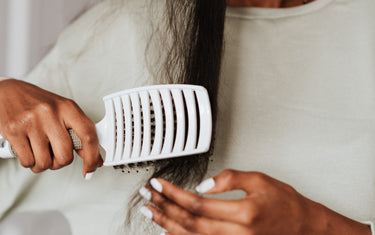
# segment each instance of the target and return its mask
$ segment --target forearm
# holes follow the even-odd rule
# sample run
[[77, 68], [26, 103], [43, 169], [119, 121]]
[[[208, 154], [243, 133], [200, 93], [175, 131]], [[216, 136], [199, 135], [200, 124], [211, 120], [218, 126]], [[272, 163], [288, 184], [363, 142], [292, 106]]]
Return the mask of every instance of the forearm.
[[320, 204], [313, 202], [315, 204], [312, 208], [312, 213], [315, 214], [312, 218], [316, 218], [312, 224], [315, 228], [307, 228], [307, 230], [314, 231], [310, 234], [318, 234], [343, 235], [371, 235], [371, 230], [370, 226], [353, 220], [342, 215]]

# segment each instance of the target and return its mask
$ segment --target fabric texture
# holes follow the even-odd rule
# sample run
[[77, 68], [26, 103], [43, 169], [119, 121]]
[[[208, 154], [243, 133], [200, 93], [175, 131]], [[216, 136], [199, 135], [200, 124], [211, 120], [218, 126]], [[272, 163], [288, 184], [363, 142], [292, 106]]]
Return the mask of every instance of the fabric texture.
[[226, 46], [219, 95], [219, 110], [215, 153], [215, 163], [211, 164], [212, 174], [226, 167], [245, 170], [261, 171], [289, 184], [305, 196], [351, 218], [362, 221], [375, 220], [375, 179], [374, 174], [375, 158], [375, 82], [375, 2], [370, 0], [349, 1], [343, 0], [319, 0], [303, 6], [287, 9], [229, 9], [226, 28]]
[[[316, 0], [312, 3], [291, 9], [229, 8], [227, 13], [225, 39], [225, 51], [219, 91], [219, 108], [214, 156], [207, 176], [212, 176], [225, 168], [263, 172], [291, 185], [304, 195], [346, 216], [359, 221], [375, 221], [375, 13], [375, 0]], [[128, 1], [127, 7], [116, 7], [112, 1], [104, 1], [89, 11], [63, 32], [54, 48], [26, 79], [32, 83], [76, 101], [95, 123], [104, 116], [103, 96], [117, 91], [154, 83], [144, 56], [150, 32], [146, 1]], [[21, 167], [16, 160], [0, 160], [0, 218], [4, 219], [14, 212], [49, 210], [58, 210], [68, 219], [73, 235], [96, 234], [133, 234], [123, 229], [127, 201], [150, 173], [144, 171], [125, 173], [108, 168], [99, 169], [91, 181], [85, 182], [82, 176], [82, 161], [78, 156], [72, 165], [58, 171], [49, 171], [36, 175]], [[236, 194], [224, 194], [223, 198], [241, 196]]]

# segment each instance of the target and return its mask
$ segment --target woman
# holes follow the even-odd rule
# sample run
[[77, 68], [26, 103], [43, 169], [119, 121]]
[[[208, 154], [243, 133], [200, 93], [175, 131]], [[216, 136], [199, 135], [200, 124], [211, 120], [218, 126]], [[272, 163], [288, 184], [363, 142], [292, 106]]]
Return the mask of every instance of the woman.
[[[373, 15], [375, 8], [374, 1], [333, 1], [317, 0], [309, 4], [291, 9], [229, 9], [227, 13], [226, 53], [224, 59], [219, 95], [219, 109], [214, 161], [211, 165], [214, 171], [228, 167], [259, 172], [247, 172], [226, 170], [214, 177], [202, 182], [196, 189], [198, 193], [217, 193], [242, 189], [247, 195], [242, 199], [225, 201], [206, 198], [180, 189], [160, 178], [151, 180], [152, 187], [141, 189], [140, 193], [154, 204], [141, 209], [142, 213], [173, 234], [371, 234], [370, 227], [354, 220], [374, 220], [374, 193], [373, 189], [374, 155], [374, 78], [375, 55], [373, 50], [375, 37]], [[228, 6], [240, 6], [279, 7], [288, 1], [229, 1]], [[289, 1], [293, 4], [301, 5], [303, 1]], [[292, 185], [280, 182], [276, 178]]]
[[[371, 14], [360, 14], [361, 27], [345, 21], [348, 13], [353, 18], [353, 14], [374, 9], [371, 1], [317, 0], [304, 6], [287, 9], [229, 9], [227, 21], [227, 43], [220, 83], [217, 134], [213, 161], [209, 175], [228, 167], [261, 171], [297, 187], [298, 191], [356, 220], [371, 220], [371, 193], [364, 179], [368, 179], [371, 148], [369, 144], [373, 134], [364, 131], [372, 122], [359, 123], [355, 120], [370, 120], [372, 103], [370, 85], [371, 70], [364, 69], [369, 75], [360, 76], [360, 82], [352, 84], [352, 76], [359, 66], [370, 67], [374, 55], [363, 53], [370, 46], [361, 40], [350, 38], [358, 35], [371, 40]], [[216, 1], [195, 1], [186, 7], [167, 0], [166, 27], [159, 28], [161, 5], [147, 2], [147, 12], [143, 1], [130, 1], [113, 14], [114, 3], [104, 3], [91, 10], [64, 32], [56, 46], [42, 63], [30, 74], [28, 81], [76, 101], [94, 123], [101, 118], [100, 97], [111, 92], [154, 82], [150, 78], [166, 77], [172, 83], [181, 66], [185, 72], [183, 82], [201, 83], [215, 77], [220, 64], [221, 38], [220, 14], [226, 7]], [[368, 226], [348, 219], [296, 193], [292, 188], [261, 173], [243, 173], [226, 171], [210, 182], [217, 185], [208, 192], [216, 192], [236, 188], [247, 189], [249, 185], [241, 185], [236, 182], [260, 182], [255, 195], [260, 194], [276, 200], [264, 200], [265, 209], [248, 200], [243, 203], [252, 209], [233, 211], [245, 214], [238, 219], [224, 206], [220, 212], [230, 216], [230, 222], [223, 225], [211, 217], [219, 211], [203, 210], [196, 196], [178, 190], [161, 179], [153, 180], [153, 186], [171, 199], [170, 191], [180, 196], [174, 200], [176, 204], [165, 204], [162, 196], [149, 188], [148, 199], [164, 210], [166, 218], [150, 206], [154, 219], [173, 234], [186, 233], [209, 234], [215, 232], [263, 233], [292, 234], [302, 227], [316, 234], [313, 229], [322, 228], [322, 233], [331, 234], [320, 222], [320, 212], [326, 215], [328, 227], [354, 234], [371, 234]], [[5, 200], [1, 204], [3, 218], [10, 212], [33, 210], [59, 210], [67, 217], [74, 234], [114, 234], [122, 217], [114, 216], [140, 179], [150, 175], [146, 171], [140, 172], [141, 177], [134, 171], [125, 176], [110, 169], [101, 169], [89, 183], [80, 181], [78, 171], [82, 163], [75, 161], [72, 165], [53, 172], [47, 171], [35, 176], [21, 169], [15, 160], [0, 163], [2, 179], [9, 179], [9, 175], [17, 175], [17, 179], [1, 185]], [[84, 141], [84, 146], [93, 146], [80, 153], [84, 159], [84, 175], [95, 170], [101, 163], [92, 124], [71, 101], [59, 102], [61, 98], [16, 81], [5, 80], [0, 85], [2, 97], [12, 97], [15, 87], [23, 87], [23, 91], [39, 91], [31, 98], [26, 99], [26, 104], [35, 97], [53, 104], [59, 104], [60, 109], [47, 109], [63, 127], [72, 127]], [[45, 146], [42, 154], [19, 154], [21, 163], [36, 172], [49, 168], [56, 169], [71, 163], [69, 142], [64, 141], [54, 147], [53, 140], [55, 135], [67, 140], [65, 131], [52, 132], [44, 118], [39, 118], [44, 130], [41, 143], [19, 144], [11, 140], [17, 152], [28, 146]], [[179, 175], [178, 184], [183, 184], [203, 176], [206, 159], [186, 158], [198, 175], [195, 179], [190, 171], [183, 172], [185, 160], [174, 160], [161, 165], [154, 175], [170, 176]], [[189, 36], [201, 35], [216, 36], [214, 41], [192, 40], [193, 48], [202, 48], [188, 60], [178, 60], [191, 53], [188, 47], [176, 47], [173, 41], [184, 42], [190, 37], [177, 37], [183, 29], [172, 27], [179, 23], [185, 25]], [[19, 118], [20, 127], [2, 121], [0, 133], [8, 138], [15, 135], [28, 136], [35, 132], [26, 119]], [[276, 221], [263, 219], [277, 217], [282, 208], [271, 212], [267, 208], [278, 208], [280, 200], [290, 213]], [[172, 35], [161, 48], [167, 48], [167, 55], [157, 50], [160, 42], [156, 39], [166, 31]], [[182, 210], [181, 199], [193, 199], [193, 211]], [[159, 58], [173, 66], [160, 72]], [[214, 102], [216, 82], [207, 84]], [[189, 24], [190, 20], [174, 21], [169, 19], [185, 19], [188, 15], [200, 24]], [[68, 148], [67, 153], [54, 154], [59, 145]], [[295, 218], [305, 218], [309, 223], [297, 223]], [[214, 54], [203, 53], [207, 48], [214, 48]], [[358, 55], [365, 57], [366, 63], [359, 63]], [[342, 156], [341, 167], [337, 168], [338, 156]], [[342, 49], [349, 45], [355, 48], [347, 52]], [[54, 158], [47, 150], [50, 142]], [[352, 30], [364, 29], [358, 34], [352, 34]], [[64, 107], [74, 111], [67, 116]], [[362, 92], [359, 98], [354, 95], [358, 89]], [[352, 191], [366, 192], [350, 196]], [[197, 60], [207, 54], [210, 59]], [[9, 98], [2, 107], [15, 100]], [[201, 193], [211, 188], [202, 186]], [[223, 201], [214, 201], [216, 208]], [[186, 217], [192, 224], [183, 224]], [[22, 162], [22, 156], [32, 161]], [[138, 234], [127, 230], [124, 234]], [[245, 4], [238, 1], [229, 5]], [[15, 129], [28, 131], [20, 134]], [[44, 111], [46, 104], [37, 109]], [[260, 212], [252, 215], [254, 208]], [[192, 75], [189, 68], [196, 68]], [[320, 19], [328, 19], [323, 25]], [[352, 155], [360, 156], [353, 161]], [[298, 209], [289, 210], [288, 205]], [[348, 168], [353, 174], [346, 174]], [[339, 84], [341, 88], [332, 90]]]

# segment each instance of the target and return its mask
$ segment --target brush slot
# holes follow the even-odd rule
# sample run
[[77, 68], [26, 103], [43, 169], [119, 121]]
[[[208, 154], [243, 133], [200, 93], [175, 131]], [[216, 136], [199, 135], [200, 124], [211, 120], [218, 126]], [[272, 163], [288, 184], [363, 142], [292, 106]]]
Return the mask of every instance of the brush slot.
[[124, 137], [123, 132], [124, 134], [124, 129], [123, 116], [124, 118], [123, 110], [123, 106], [120, 97], [115, 97], [113, 101], [114, 101], [115, 113], [116, 133], [115, 144], [115, 150], [114, 161], [120, 161], [123, 153], [123, 149]]
[[130, 97], [127, 95], [123, 95], [122, 98], [123, 109], [124, 117], [124, 122], [125, 126], [124, 131], [125, 138], [124, 145], [124, 149], [122, 159], [129, 159], [131, 155], [133, 138], [133, 132], [132, 134], [133, 129], [132, 124], [132, 110], [131, 106]]
[[170, 91], [167, 89], [161, 89], [160, 93], [161, 95], [164, 109], [165, 117], [165, 129], [164, 142], [161, 154], [170, 153], [172, 150], [174, 139], [174, 119], [172, 99]]
[[189, 121], [187, 105], [184, 94], [183, 95], [183, 90], [182, 92], [183, 105], [184, 111], [185, 125], [184, 129], [185, 127], [185, 135], [184, 140], [185, 140], [183, 149], [184, 151], [187, 143], [188, 133], [189, 125]]
[[160, 94], [157, 90], [150, 90], [150, 96], [152, 101], [155, 119], [155, 134], [152, 148], [151, 155], [156, 155], [160, 154], [162, 149], [163, 143], [163, 111], [161, 99]]
[[187, 89], [183, 91], [185, 99], [187, 109], [188, 117], [188, 125], [187, 138], [185, 148], [186, 151], [194, 150], [196, 146], [197, 140], [197, 112], [195, 100], [195, 96], [193, 90]]
[[197, 122], [197, 137], [198, 137], [195, 144], [195, 148], [197, 148], [198, 144], [200, 138], [202, 133], [201, 132], [201, 118], [200, 120], [201, 116], [201, 110], [199, 106], [198, 101], [197, 93], [198, 92], [194, 91], [195, 103], [195, 105], [197, 112], [196, 118]]
[[141, 118], [141, 112], [140, 101], [139, 97], [136, 93], [132, 93], [130, 96], [132, 105], [133, 113], [133, 125], [134, 129], [133, 136], [133, 149], [132, 153], [131, 158], [137, 158], [140, 156], [141, 144]]
[[123, 111], [124, 117], [124, 123], [123, 121], [124, 127], [124, 133], [125, 139], [123, 145], [123, 149], [124, 149], [121, 159], [126, 159], [130, 158], [131, 153], [132, 149], [133, 136], [132, 117], [132, 110], [129, 95], [125, 95], [121, 97]]
[[173, 152], [178, 152], [183, 151], [185, 144], [185, 113], [184, 102], [181, 90], [177, 89], [173, 89], [171, 90], [172, 94], [174, 103], [175, 111], [175, 139], [174, 143]]
[[140, 101], [140, 115], [141, 129], [140, 136], [141, 134], [140, 144], [141, 142], [140, 151], [140, 155], [141, 157], [141, 153], [143, 148], [143, 141], [144, 133], [144, 129], [143, 124], [144, 126], [143, 119], [143, 109], [141, 99], [139, 95], [141, 94], [138, 94]]
[[149, 155], [150, 154], [151, 142], [151, 125], [150, 106], [150, 102], [149, 93], [146, 91], [142, 91], [144, 92], [140, 92], [140, 95], [142, 107], [142, 114], [143, 126], [142, 124], [143, 130], [143, 135], [142, 146], [141, 157], [145, 157]]
[[151, 97], [150, 98], [150, 128], [151, 132], [150, 149], [150, 153], [153, 148], [155, 139], [155, 113]]
[[172, 153], [175, 145], [177, 129], [177, 118], [176, 109], [175, 100], [173, 96], [172, 91], [170, 91], [172, 103], [173, 119], [173, 138], [172, 149], [171, 151]]

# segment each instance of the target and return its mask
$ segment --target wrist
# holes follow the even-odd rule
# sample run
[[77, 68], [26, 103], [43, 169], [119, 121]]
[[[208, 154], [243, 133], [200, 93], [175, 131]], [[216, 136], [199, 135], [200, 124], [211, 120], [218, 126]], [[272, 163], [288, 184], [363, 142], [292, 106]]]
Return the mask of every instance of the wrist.
[[306, 212], [307, 216], [305, 219], [305, 223], [303, 227], [302, 226], [302, 230], [301, 234], [317, 235], [319, 234], [323, 235], [324, 234], [328, 234], [327, 232], [330, 226], [329, 224], [329, 220], [327, 212], [325, 207], [322, 205], [306, 198]]
[[371, 230], [371, 226], [367, 223], [362, 223], [355, 221], [340, 214], [328, 208], [321, 204], [311, 201], [312, 205], [311, 204], [309, 217], [311, 222], [309, 228], [310, 234], [319, 235], [340, 235], [344, 234], [353, 235], [373, 235]]

